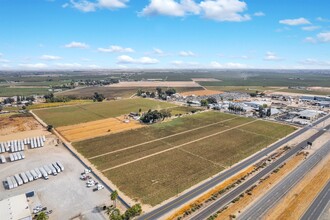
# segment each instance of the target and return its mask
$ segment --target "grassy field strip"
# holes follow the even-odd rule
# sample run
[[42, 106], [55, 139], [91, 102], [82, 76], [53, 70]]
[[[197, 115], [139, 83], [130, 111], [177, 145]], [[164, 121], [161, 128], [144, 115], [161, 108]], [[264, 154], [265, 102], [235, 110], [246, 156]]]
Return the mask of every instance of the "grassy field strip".
[[172, 137], [187, 133], [198, 130], [209, 127], [215, 125], [220, 124], [224, 122], [230, 121], [239, 117], [234, 117], [229, 119], [228, 119], [218, 122], [210, 124], [196, 128], [188, 130], [171, 135], [164, 137], [156, 139], [142, 143], [138, 144], [132, 146], [117, 150], [109, 152], [95, 156], [88, 158], [89, 160], [94, 159], [111, 154], [127, 150], [141, 146], [147, 144], [162, 140]]
[[262, 134], [255, 132], [242, 129], [236, 129], [238, 130], [242, 132], [243, 132], [255, 135], [262, 136], [266, 138], [275, 139], [276, 140], [279, 138], [271, 137], [272, 136]]
[[198, 158], [209, 162], [216, 166], [219, 166], [225, 169], [228, 168], [228, 167], [218, 162], [215, 162], [206, 158], [191, 152], [187, 150], [180, 148], [182, 149], [177, 149], [179, 150], [189, 154]]
[[248, 122], [244, 124], [239, 125], [225, 130], [223, 131], [217, 132], [211, 135], [205, 136], [201, 138], [188, 142], [185, 143], [168, 149], [152, 154], [141, 158], [124, 163], [123, 164], [108, 168], [109, 169], [102, 170], [102, 172], [104, 172], [118, 168], [135, 162], [151, 157], [167, 152], [181, 147], [184, 146], [194, 143], [199, 141], [204, 140], [208, 138], [213, 137], [220, 134], [243, 126], [246, 125], [256, 122], [257, 120], [249, 122]]
[[89, 110], [85, 108], [81, 105], [76, 106], [84, 111], [89, 112], [87, 113], [92, 114], [97, 115], [95, 116], [102, 118], [100, 119], [104, 119], [107, 118], [103, 115], [97, 113]]

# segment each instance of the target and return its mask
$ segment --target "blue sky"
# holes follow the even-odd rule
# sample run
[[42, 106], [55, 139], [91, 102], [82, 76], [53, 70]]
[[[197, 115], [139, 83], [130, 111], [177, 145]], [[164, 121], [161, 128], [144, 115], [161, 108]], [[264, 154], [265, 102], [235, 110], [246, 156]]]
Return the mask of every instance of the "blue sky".
[[0, 70], [82, 69], [135, 68], [279, 68], [330, 69], [330, 2], [325, 0], [161, 0], [0, 0]]

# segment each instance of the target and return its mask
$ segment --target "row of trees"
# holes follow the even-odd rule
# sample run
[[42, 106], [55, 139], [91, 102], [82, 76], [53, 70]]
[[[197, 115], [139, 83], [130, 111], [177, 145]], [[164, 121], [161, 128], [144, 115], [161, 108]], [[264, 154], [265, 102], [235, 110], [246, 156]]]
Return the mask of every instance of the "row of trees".
[[46, 101], [46, 103], [62, 102], [67, 102], [71, 101], [71, 98], [67, 97], [55, 97], [53, 93], [48, 93], [50, 94], [44, 95], [44, 97]]
[[171, 116], [171, 111], [166, 109], [160, 110], [161, 111], [155, 110], [153, 110], [153, 112], [150, 108], [149, 111], [143, 115], [142, 116], [140, 119], [143, 123], [155, 123], [166, 118], [172, 117]]
[[110, 220], [128, 220], [133, 218], [141, 214], [142, 212], [142, 208], [140, 204], [136, 204], [126, 210], [124, 214], [121, 214], [120, 210], [116, 208], [117, 203], [116, 202], [118, 198], [118, 193], [117, 191], [113, 191], [110, 196], [111, 201], [113, 202], [113, 206], [111, 206], [107, 207], [106, 212], [109, 217]]
[[166, 100], [168, 95], [169, 96], [170, 96], [176, 93], [176, 90], [173, 88], [168, 88], [165, 90], [164, 91], [161, 87], [157, 87], [156, 90], [156, 92], [152, 91], [147, 91], [140, 89], [137, 92], [137, 96], [148, 97], [152, 98], [156, 98], [156, 95], [158, 99]]
[[201, 100], [201, 106], [207, 106], [209, 104], [217, 104], [218, 103], [216, 99], [217, 98], [211, 97], [209, 97], [206, 99]]

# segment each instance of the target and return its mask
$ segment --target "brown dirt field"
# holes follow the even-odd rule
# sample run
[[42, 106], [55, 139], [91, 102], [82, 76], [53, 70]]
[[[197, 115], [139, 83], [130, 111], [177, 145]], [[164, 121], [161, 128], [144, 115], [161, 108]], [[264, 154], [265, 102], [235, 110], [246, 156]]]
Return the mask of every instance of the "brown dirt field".
[[201, 86], [197, 83], [193, 81], [136, 81], [132, 82], [122, 82], [108, 86], [109, 87], [199, 87]]
[[223, 189], [237, 181], [237, 180], [241, 178], [254, 169], [253, 165], [252, 167], [250, 167], [240, 173], [239, 173], [225, 181], [221, 184], [209, 191], [205, 194], [190, 203], [191, 204], [186, 205], [180, 209], [175, 213], [166, 219], [168, 220], [172, 220], [176, 219], [186, 211], [190, 209], [194, 204], [200, 204], [202, 203], [211, 197], [212, 195], [213, 194]]
[[195, 91], [180, 93], [180, 94], [184, 96], [188, 96], [192, 95], [201, 96], [211, 95], [220, 94], [224, 93], [224, 92], [212, 90], [197, 90], [199, 91]]
[[330, 157], [328, 156], [326, 161], [320, 164], [316, 167], [295, 187], [287, 195], [278, 205], [268, 212], [267, 219], [277, 219], [290, 220], [299, 219], [309, 207], [309, 206], [317, 196], [318, 194], [323, 188], [327, 183], [330, 178]]
[[94, 121], [70, 126], [63, 126], [56, 129], [59, 133], [65, 137], [68, 141], [72, 142], [84, 140], [115, 133], [138, 128], [142, 127], [143, 125], [137, 121], [129, 119], [129, 122], [127, 123], [124, 122], [125, 118], [124, 116], [120, 116], [120, 117]]
[[31, 116], [23, 117], [18, 117], [14, 115], [15, 116], [4, 117], [0, 117], [0, 135], [8, 135], [14, 133], [33, 130], [40, 129], [43, 127]]
[[302, 161], [304, 157], [303, 155], [298, 155], [289, 160], [280, 170], [276, 173], [271, 174], [270, 177], [262, 182], [255, 188], [251, 191], [252, 195], [243, 194], [245, 196], [235, 203], [230, 205], [228, 208], [218, 215], [217, 220], [228, 220], [232, 219], [229, 216], [233, 214], [236, 215], [245, 208], [253, 202], [253, 201], [266, 192], [278, 182], [286, 175], [298, 166]]

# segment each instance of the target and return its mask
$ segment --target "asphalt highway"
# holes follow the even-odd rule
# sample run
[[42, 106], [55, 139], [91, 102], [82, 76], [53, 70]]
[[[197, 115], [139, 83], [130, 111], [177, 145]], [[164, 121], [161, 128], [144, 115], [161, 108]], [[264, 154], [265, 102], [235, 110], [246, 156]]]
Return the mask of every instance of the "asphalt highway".
[[330, 181], [329, 181], [322, 191], [319, 194], [312, 204], [302, 217], [301, 220], [315, 220], [319, 219], [325, 209], [330, 201]]
[[[307, 126], [268, 147], [245, 160], [241, 162], [227, 170], [217, 175], [213, 178], [201, 185], [181, 195], [175, 199], [165, 204], [150, 212], [145, 214], [138, 218], [142, 220], [153, 219], [161, 219], [163, 215], [187, 203], [194, 198], [203, 194], [216, 186], [230, 177], [261, 160], [261, 159], [288, 142], [304, 133], [310, 129], [314, 129], [312, 127], [321, 123], [330, 117], [330, 114], [324, 117], [311, 124], [311, 126]], [[204, 210], [200, 213], [202, 218], [193, 218], [199, 220], [204, 219], [213, 214], [223, 206], [231, 201], [233, 196], [238, 195], [243, 191], [239, 189], [232, 190], [231, 196], [227, 196], [222, 198], [220, 202], [215, 203], [206, 210]], [[310, 141], [312, 141], [324, 133], [323, 129], [311, 138]], [[292, 150], [289, 152], [293, 152], [292, 155], [297, 152], [302, 145], [306, 146], [306, 140], [300, 145], [296, 149], [296, 151]], [[250, 180], [250, 185], [246, 184], [245, 186], [248, 187], [253, 184]], [[258, 180], [263, 176], [261, 173], [262, 176], [257, 176]], [[253, 180], [256, 182], [257, 180]]]
[[[280, 199], [284, 197], [286, 193], [287, 193], [314, 167], [325, 157], [330, 153], [330, 141], [325, 144], [312, 155], [309, 157], [293, 171], [264, 195], [256, 202], [244, 212], [240, 215], [238, 219], [243, 220], [251, 220], [262, 219], [265, 213], [270, 209], [276, 205]], [[313, 217], [312, 220], [317, 219]]]

